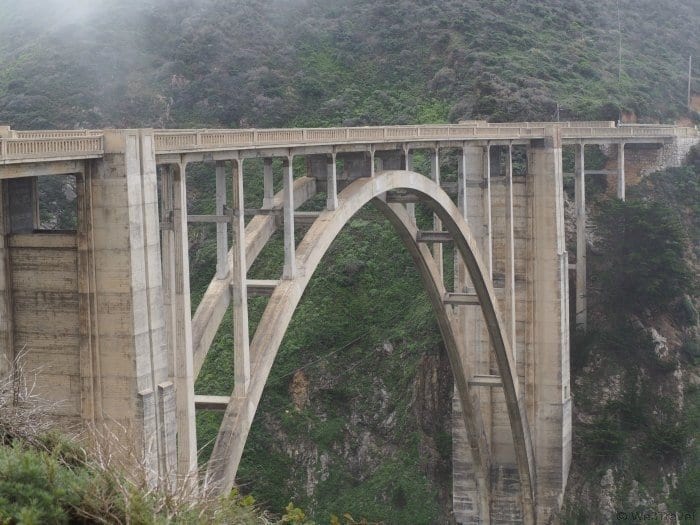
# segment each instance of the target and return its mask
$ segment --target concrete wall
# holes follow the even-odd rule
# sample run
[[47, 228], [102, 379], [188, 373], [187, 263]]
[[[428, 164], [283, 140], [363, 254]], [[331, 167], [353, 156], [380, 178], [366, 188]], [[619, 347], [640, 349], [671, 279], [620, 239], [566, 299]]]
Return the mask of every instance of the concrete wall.
[[175, 392], [168, 370], [163, 307], [158, 200], [152, 131], [124, 131], [105, 133], [105, 159], [86, 161], [77, 180], [78, 189], [78, 228], [76, 232], [50, 233], [37, 231], [36, 177], [19, 178], [3, 182], [0, 219], [0, 328], [4, 373], [14, 355], [23, 354], [22, 365], [27, 374], [36, 374], [36, 394], [56, 405], [52, 410], [64, 428], [85, 424], [116, 435], [124, 445], [124, 450], [114, 452], [127, 460], [146, 461], [152, 480], [175, 470]]
[[[683, 164], [691, 148], [699, 143], [697, 138], [687, 138], [679, 137], [668, 143], [664, 144], [625, 144], [625, 172], [627, 185], [635, 185], [646, 175], [671, 167], [678, 167]], [[601, 145], [602, 152], [608, 157], [605, 169], [617, 169], [618, 149], [616, 144]], [[612, 188], [617, 184], [615, 175], [609, 175], [608, 180], [608, 186]]]
[[[564, 240], [561, 145], [555, 134], [546, 141], [534, 141], [528, 149], [528, 174], [524, 177], [514, 177], [512, 186], [513, 210], [515, 316], [515, 352], [520, 391], [524, 395], [536, 454], [538, 523], [543, 522], [560, 505], [571, 459], [571, 404], [569, 382], [568, 296], [568, 261]], [[493, 281], [502, 315], [507, 316], [506, 286], [506, 179], [500, 166], [488, 167], [484, 147], [465, 148], [464, 161], [467, 185], [463, 208], [472, 232], [479, 242], [484, 261], [492, 260]], [[491, 451], [492, 467], [491, 477], [492, 499], [488, 515], [492, 523], [523, 523], [519, 478], [509, 420], [502, 387], [477, 386]], [[454, 516], [457, 523], [483, 523], [484, 512], [480, 511], [467, 440], [460, 422], [461, 408], [455, 398], [453, 405], [453, 492]], [[465, 355], [473, 374], [493, 375], [497, 368], [479, 307], [459, 307]], [[455, 286], [463, 286], [458, 263]]]
[[77, 234], [46, 234], [15, 234], [8, 238], [9, 259], [11, 268], [12, 308], [14, 331], [14, 353], [22, 356], [20, 363], [28, 383], [36, 382], [35, 394], [54, 404], [52, 410], [63, 428], [70, 428], [80, 422], [81, 410], [80, 343]]

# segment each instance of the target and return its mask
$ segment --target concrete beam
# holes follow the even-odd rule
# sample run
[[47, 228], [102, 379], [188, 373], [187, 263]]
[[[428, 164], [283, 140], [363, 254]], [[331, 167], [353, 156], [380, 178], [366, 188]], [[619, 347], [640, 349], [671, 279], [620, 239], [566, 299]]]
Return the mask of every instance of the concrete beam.
[[618, 143], [617, 178], [617, 198], [624, 201], [626, 198], [625, 163], [625, 143]]
[[231, 398], [228, 396], [218, 396], [198, 395], [194, 395], [195, 408], [199, 410], [213, 410], [224, 411], [229, 403]]
[[280, 284], [280, 280], [252, 280], [248, 279], [246, 284], [247, 288], [248, 296], [271, 296], [275, 289]]
[[[492, 338], [508, 408], [509, 418], [512, 428], [524, 496], [526, 523], [534, 523], [532, 493], [533, 470], [532, 465], [532, 450], [527, 422], [517, 384], [517, 377], [495, 302], [495, 294], [488, 281], [473, 238], [450, 198], [428, 179], [418, 174], [402, 171], [390, 171], [379, 174], [374, 179], [359, 179], [341, 193], [339, 210], [327, 212], [314, 223], [299, 247], [299, 261], [306, 271], [289, 280], [283, 281], [270, 299], [251, 344], [251, 354], [257, 359], [252, 367], [254, 373], [249, 394], [246, 399], [233, 398], [226, 411], [211, 460], [207, 476], [207, 485], [218, 492], [226, 493], [232, 484], [248, 433], [270, 369], [289, 322], [311, 276], [329, 247], [346, 222], [366, 203], [395, 188], [410, 188], [426, 195], [455, 241], [468, 270], [482, 304], [483, 313]], [[446, 342], [467, 419], [475, 416], [474, 405], [464, 372], [467, 368], [458, 349], [454, 336], [451, 343]], [[429, 250], [415, 243], [416, 232], [402, 209], [394, 209], [389, 218], [394, 225], [403, 224], [400, 234], [410, 251], [421, 250], [421, 255], [414, 257], [416, 262], [432, 260]], [[437, 287], [440, 281], [436, 271], [431, 271], [431, 301], [438, 312], [438, 318], [441, 328], [449, 332], [452, 326], [444, 312], [443, 295]], [[488, 471], [488, 457], [483, 455], [488, 449], [483, 432], [472, 435], [470, 442], [475, 449], [474, 461], [478, 472]], [[486, 479], [482, 479], [480, 486], [488, 490]], [[376, 200], [378, 206], [385, 206], [381, 200]]]
[[587, 264], [586, 220], [585, 169], [585, 145], [580, 145], [577, 150], [575, 161], [576, 168], [575, 189], [576, 227], [577, 241], [576, 246], [576, 262], [575, 266], [576, 274], [576, 284], [575, 315], [576, 325], [585, 331], [587, 328]]
[[5, 179], [46, 176], [55, 176], [77, 174], [81, 174], [85, 172], [85, 160], [74, 160], [72, 161], [38, 162], [29, 164], [25, 163], [23, 164], [0, 166], [0, 180]]
[[[230, 280], [223, 280], [213, 279], [206, 291], [192, 319], [193, 348], [194, 356], [194, 376], [198, 375], [228, 307], [230, 303]], [[260, 215], [253, 218], [246, 227], [246, 268], [249, 269], [266, 244], [278, 228], [274, 216], [264, 216]], [[316, 182], [313, 178], [303, 177], [294, 181], [294, 205], [296, 209], [316, 194]], [[273, 208], [280, 209], [283, 204], [283, 191], [274, 196]], [[232, 268], [232, 251], [228, 255], [228, 266]]]
[[480, 304], [478, 297], [475, 293], [447, 293], [444, 298], [444, 303], [450, 305], [472, 305], [479, 306]]
[[[223, 280], [227, 275], [229, 271], [227, 262], [228, 246], [228, 222], [232, 221], [230, 216], [228, 221], [221, 221], [217, 220], [216, 228], [217, 232], [216, 242], [217, 250], [217, 258], [216, 277]], [[216, 213], [218, 217], [224, 217], [227, 199], [227, 189], [225, 167], [224, 162], [217, 162], [215, 171], [216, 183]]]
[[244, 212], [245, 206], [244, 200], [243, 173], [243, 160], [234, 161], [232, 185], [233, 194], [231, 214], [232, 218], [232, 232], [233, 238], [232, 251], [231, 305], [232, 303], [234, 360], [234, 397], [244, 398], [248, 392], [251, 374], [250, 361], [247, 291], [246, 237]]
[[502, 387], [502, 382], [500, 377], [496, 375], [475, 375], [468, 380], [470, 386], [495, 387]]
[[428, 243], [445, 243], [452, 242], [453, 240], [449, 232], [443, 231], [430, 231], [418, 230], [416, 238], [417, 242]]
[[284, 243], [284, 256], [283, 279], [293, 279], [297, 272], [295, 234], [294, 209], [294, 198], [293, 194], [294, 188], [293, 183], [294, 179], [293, 174], [293, 157], [288, 157], [285, 161], [283, 172], [283, 188], [284, 200], [283, 209]]
[[544, 141], [534, 141], [528, 151], [528, 171], [531, 184], [533, 223], [533, 308], [532, 327], [534, 355], [531, 359], [534, 408], [537, 439], [535, 443], [537, 476], [537, 523], [546, 522], [561, 506], [571, 459], [571, 441], [572, 437], [570, 383], [569, 344], [568, 261], [565, 242], [564, 207], [560, 130], [552, 128]]

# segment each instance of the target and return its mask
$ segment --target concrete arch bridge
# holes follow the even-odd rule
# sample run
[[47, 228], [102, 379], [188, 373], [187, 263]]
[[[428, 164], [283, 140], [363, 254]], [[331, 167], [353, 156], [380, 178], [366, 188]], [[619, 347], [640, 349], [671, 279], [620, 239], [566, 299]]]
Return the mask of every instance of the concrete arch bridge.
[[[195, 410], [223, 409], [224, 417], [203, 482], [209, 490], [224, 492], [230, 489], [261, 394], [287, 327], [306, 286], [336, 235], [360, 208], [371, 202], [385, 215], [412, 256], [434, 310], [454, 374], [453, 485], [454, 512], [457, 523], [547, 523], [561, 505], [571, 459], [571, 405], [569, 371], [569, 272], [576, 272], [575, 320], [586, 327], [585, 176], [609, 176], [617, 181], [617, 196], [624, 198], [626, 167], [633, 176], [679, 162], [699, 137], [697, 130], [670, 126], [616, 126], [611, 122], [523, 123], [495, 124], [471, 122], [454, 125], [262, 130], [170, 130], [18, 131], [0, 126], [0, 345], [3, 373], [11, 373], [21, 353], [24, 367], [43, 366], [36, 385], [47, 398], [61, 401], [54, 417], [65, 427], [98, 424], [122, 433], [137, 446], [153, 477], [193, 476], [196, 466]], [[194, 396], [194, 382], [229, 306], [233, 316], [235, 386], [230, 396]], [[189, 289], [188, 223], [213, 222], [217, 230], [217, 271], [193, 317]], [[41, 218], [41, 183], [70, 176], [75, 217], [68, 230], [53, 231]], [[216, 213], [196, 216], [187, 212], [187, 166], [202, 162], [215, 164]], [[574, 148], [577, 216], [577, 258], [571, 266], [565, 245], [562, 147]], [[247, 271], [277, 229], [284, 232], [284, 269], [267, 280], [248, 279]], [[250, 159], [262, 159], [263, 202], [261, 208], [248, 209], [243, 178]], [[604, 147], [617, 165], [604, 171], [585, 170], [585, 145]], [[248, 296], [270, 296], [255, 334], [249, 334]], [[435, 216], [430, 230], [416, 226], [415, 204], [426, 205]], [[454, 245], [454, 281], [445, 282], [443, 243]], [[311, 213], [296, 210], [318, 192], [326, 193], [325, 208]], [[413, 168], [413, 154], [418, 151], [429, 159], [430, 173], [420, 174]], [[283, 191], [273, 194], [273, 159], [282, 164]], [[456, 181], [442, 181], [441, 168], [456, 159]], [[296, 238], [295, 224], [310, 226], [301, 240]], [[527, 164], [514, 174], [513, 157]]]

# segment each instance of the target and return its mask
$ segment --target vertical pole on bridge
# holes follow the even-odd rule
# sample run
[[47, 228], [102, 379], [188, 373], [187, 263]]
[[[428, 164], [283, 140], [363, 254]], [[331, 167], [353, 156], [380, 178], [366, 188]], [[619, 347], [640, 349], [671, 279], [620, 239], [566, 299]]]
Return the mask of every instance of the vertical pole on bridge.
[[[453, 395], [452, 427], [453, 443], [453, 510], [456, 521], [460, 523], [482, 522], [489, 523], [491, 510], [487, 491], [478, 491], [470, 447], [463, 423], [462, 409], [458, 396]], [[483, 217], [481, 189], [484, 173], [484, 148], [466, 140], [462, 145], [458, 171], [458, 207], [461, 214], [467, 222], [478, 243], [483, 241]], [[457, 336], [461, 342], [460, 353], [471, 374], [481, 373], [481, 366], [484, 356], [488, 357], [488, 346], [484, 347], [485, 328], [480, 308], [476, 306], [461, 306], [456, 310], [457, 324]], [[467, 292], [471, 282], [466, 266], [458, 250], [454, 252], [454, 291], [460, 293]], [[490, 410], [484, 412], [484, 408], [490, 408], [490, 403], [483, 401], [489, 398], [490, 393], [479, 391], [480, 407], [487, 436], [491, 427]]]
[[234, 166], [232, 181], [233, 198], [232, 202], [233, 260], [233, 268], [231, 291], [231, 300], [233, 316], [234, 372], [234, 396], [240, 398], [245, 397], [250, 383], [250, 365], [248, 313], [246, 277], [246, 261], [245, 220], [244, 213], [245, 207], [243, 185], [243, 158], [233, 161]]
[[[413, 161], [412, 154], [408, 146], [409, 145], [404, 145], [405, 170], [409, 171], [413, 171]], [[405, 205], [409, 216], [411, 220], [414, 225], [416, 224], [415, 207], [415, 203], [408, 203]]]
[[[435, 150], [430, 152], [430, 158], [431, 178], [439, 187], [440, 183], [439, 156], [439, 149], [436, 144]], [[432, 248], [433, 250], [433, 254], [438, 270], [439, 274], [442, 280], [444, 274], [443, 261], [443, 248], [441, 243], [434, 243]], [[437, 214], [433, 214], [433, 229], [436, 231], [442, 231], [442, 223]]]
[[269, 209], [273, 208], [274, 202], [274, 190], [273, 188], [274, 184], [273, 173], [272, 158], [264, 158], [263, 165], [263, 206], [262, 204], [263, 209]]
[[576, 218], [577, 246], [576, 251], [576, 288], [575, 313], [576, 325], [585, 331], [587, 328], [587, 296], [586, 292], [587, 284], [587, 275], [586, 252], [587, 248], [586, 239], [586, 208], [585, 185], [585, 146], [583, 141], [578, 148], [575, 159], [575, 196]]
[[484, 219], [484, 246], [485, 252], [484, 254], [490, 280], [493, 278], [493, 257], [492, 234], [492, 214], [491, 191], [491, 163], [490, 146], [488, 142], [484, 148], [484, 189], [483, 193]]
[[526, 386], [533, 393], [527, 404], [532, 403], [533, 417], [530, 428], [535, 429], [533, 447], [536, 476], [536, 523], [545, 523], [554, 510], [558, 508], [566, 487], [571, 457], [571, 410], [569, 344], [568, 260], [565, 238], [564, 202], [561, 138], [560, 128], [546, 128], [544, 140], [532, 140], [528, 152], [528, 173], [531, 184], [532, 236], [532, 285], [531, 342], [533, 354], [528, 356], [528, 374], [532, 383]]
[[[228, 227], [226, 223], [216, 222], [217, 238], [217, 260], [216, 279], [222, 279], [226, 278], [229, 272], [228, 263]], [[224, 162], [217, 160], [215, 173], [216, 179], [216, 215], [223, 216], [227, 198], [226, 195], [226, 174]]]
[[283, 279], [292, 279], [296, 277], [295, 235], [294, 215], [293, 176], [293, 156], [290, 155], [284, 162], [283, 175], [283, 186], [284, 199], [283, 208], [284, 230], [284, 258]]
[[174, 238], [173, 249], [174, 296], [171, 300], [174, 304], [173, 335], [175, 342], [173, 366], [177, 409], [177, 449], [178, 475], [189, 477], [196, 472], [197, 456], [195, 417], [191, 312], [187, 209], [186, 163], [169, 167], [170, 172], [166, 180], [173, 185], [168, 191], [168, 195], [172, 195], [172, 210]]
[[11, 297], [12, 289], [9, 252], [6, 243], [6, 237], [10, 232], [6, 210], [8, 203], [6, 192], [8, 183], [0, 180], [0, 377], [13, 371], [12, 364], [14, 360], [13, 326], [12, 315], [12, 302]]
[[327, 201], [326, 206], [327, 210], [332, 211], [336, 210], [338, 206], [337, 177], [336, 152], [334, 152], [328, 157], [327, 174]]
[[617, 196], [619, 199], [624, 201], [626, 199], [625, 192], [625, 149], [625, 143], [621, 142], [618, 146], [618, 156], [617, 179]]
[[506, 217], [505, 226], [505, 301], [506, 310], [505, 315], [511, 345], [513, 358], [513, 362], [517, 364], [516, 335], [515, 260], [514, 223], [513, 198], [513, 147], [511, 142], [508, 146], [508, 150], [506, 170], [506, 185], [504, 190], [505, 196], [505, 213]]

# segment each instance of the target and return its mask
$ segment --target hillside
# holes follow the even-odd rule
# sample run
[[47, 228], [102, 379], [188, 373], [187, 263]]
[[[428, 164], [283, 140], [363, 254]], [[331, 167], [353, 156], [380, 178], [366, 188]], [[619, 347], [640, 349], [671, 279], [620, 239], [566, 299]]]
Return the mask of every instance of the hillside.
[[[688, 55], [700, 57], [700, 8], [696, 0], [620, 0], [622, 67], [619, 79], [617, 0], [372, 0], [76, 0], [0, 0], [0, 122], [19, 128], [322, 126], [446, 122], [467, 118], [506, 120], [554, 120], [558, 107], [561, 119], [616, 119], [624, 111], [645, 122], [697, 118], [685, 111]], [[316, 274], [286, 336], [256, 417], [238, 476], [243, 490], [278, 515], [292, 499], [322, 523], [342, 511], [389, 523], [448, 523], [451, 503], [451, 373], [433, 315], [409, 257], [389, 227], [373, 209], [365, 209], [349, 223]], [[656, 309], [657, 297], [643, 296], [640, 310], [625, 310], [604, 295], [609, 283], [593, 280], [598, 332], [574, 338], [572, 353], [577, 449], [565, 515], [574, 524], [606, 519], [590, 511], [600, 507], [633, 509], [628, 497], [635, 486], [638, 507], [665, 504], [683, 510], [698, 500], [697, 448], [688, 447], [688, 439], [697, 433], [698, 389], [689, 384], [697, 377], [697, 295], [689, 285]], [[697, 199], [698, 165], [651, 178], [630, 201], [657, 201], [678, 212], [685, 260], [697, 265]], [[225, 322], [196, 385], [200, 393], [230, 395], [231, 336]], [[197, 303], [214, 269], [213, 234], [208, 227], [193, 226], [190, 231], [193, 304]], [[605, 188], [591, 187], [591, 216], [601, 216], [598, 236], [592, 239], [592, 271], [609, 278], [611, 247], [604, 244], [604, 218], [637, 210], [608, 210]], [[194, 165], [188, 170], [189, 204], [192, 214], [212, 211], [212, 167]], [[251, 272], [253, 278], [273, 278], [281, 268], [280, 239], [267, 249]], [[202, 459], [209, 454], [220, 414], [202, 413], [197, 420]], [[251, 170], [246, 189], [253, 205], [260, 174]], [[651, 329], [667, 342], [660, 358]], [[676, 427], [688, 420], [682, 431], [659, 434], [659, 429]], [[638, 412], [659, 416], [642, 421], [629, 416]], [[425, 160], [416, 155], [416, 167], [425, 169]], [[259, 317], [263, 302], [253, 302]]]
[[617, 118], [620, 110], [631, 111], [643, 120], [672, 119], [684, 114], [688, 55], [700, 56], [700, 11], [695, 0], [621, 0], [622, 74], [618, 82], [618, 35], [617, 0], [523, 1], [439, 1], [243, 0], [233, 3], [222, 0], [79, 1], [55, 0], [28, 0], [0, 5], [0, 119], [17, 127], [192, 126], [228, 127], [432, 122], [478, 117], [500, 120], [553, 120], [559, 103], [561, 119]]

